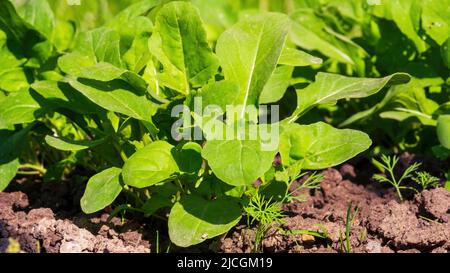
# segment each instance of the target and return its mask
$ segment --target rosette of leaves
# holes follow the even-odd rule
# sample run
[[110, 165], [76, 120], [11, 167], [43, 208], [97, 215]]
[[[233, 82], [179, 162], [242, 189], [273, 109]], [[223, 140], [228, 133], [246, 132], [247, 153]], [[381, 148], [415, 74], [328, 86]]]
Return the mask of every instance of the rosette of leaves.
[[[44, 102], [57, 104], [60, 113], [69, 119], [82, 133], [85, 139], [72, 139], [53, 134], [46, 137], [46, 143], [59, 150], [73, 152], [90, 151], [98, 156], [97, 173], [89, 179], [81, 204], [84, 213], [95, 213], [116, 202], [123, 205], [115, 207], [114, 214], [121, 210], [137, 211], [149, 216], [168, 210], [168, 226], [170, 238], [177, 246], [185, 247], [197, 244], [226, 232], [240, 221], [246, 192], [253, 188], [253, 182], [272, 170], [274, 158], [279, 152], [288, 181], [304, 170], [318, 170], [337, 165], [365, 151], [372, 144], [369, 136], [362, 132], [349, 129], [337, 129], [323, 122], [306, 125], [299, 123], [303, 115], [318, 105], [331, 105], [342, 99], [361, 98], [375, 94], [386, 86], [409, 82], [408, 74], [397, 73], [381, 78], [356, 78], [327, 73], [318, 73], [315, 81], [304, 88], [295, 90], [295, 110], [282, 120], [272, 124], [260, 124], [246, 115], [245, 106], [254, 106], [257, 110], [263, 104], [275, 103], [291, 90], [293, 73], [297, 67], [321, 64], [321, 60], [298, 49], [291, 44], [292, 18], [282, 13], [266, 12], [245, 16], [235, 24], [224, 30], [213, 44], [208, 41], [205, 26], [196, 7], [189, 2], [179, 1], [164, 3], [157, 1], [141, 1], [127, 8], [102, 27], [80, 33], [72, 50], [58, 59], [57, 64], [63, 75], [63, 79], [41, 81], [33, 84], [32, 89], [39, 94]], [[204, 105], [234, 106], [241, 110], [233, 114], [222, 112], [227, 118], [217, 124], [224, 127], [244, 124], [270, 128], [280, 125], [280, 134], [275, 136], [277, 145], [267, 150], [263, 138], [236, 138], [221, 140], [210, 135], [204, 127], [205, 141], [176, 141], [171, 138], [170, 131], [175, 120], [169, 113], [178, 104], [190, 106], [196, 97], [202, 97]], [[193, 119], [209, 117], [191, 111]], [[265, 185], [275, 182], [278, 178], [264, 179]], [[301, 31], [296, 29], [296, 37], [301, 40]]]

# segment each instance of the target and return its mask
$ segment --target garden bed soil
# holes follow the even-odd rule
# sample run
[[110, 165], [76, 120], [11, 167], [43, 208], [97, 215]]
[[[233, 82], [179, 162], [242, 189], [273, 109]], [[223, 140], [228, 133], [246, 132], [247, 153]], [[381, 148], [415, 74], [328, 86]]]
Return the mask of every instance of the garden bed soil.
[[[423, 191], [414, 195], [404, 202], [399, 202], [398, 198], [392, 188], [386, 188], [375, 182], [357, 184], [358, 177], [353, 166], [346, 164], [337, 169], [329, 169], [323, 172], [324, 177], [319, 190], [302, 192], [307, 196], [306, 202], [295, 202], [284, 205], [284, 209], [288, 215], [281, 225], [277, 225], [270, 229], [262, 243], [264, 250], [270, 252], [292, 252], [296, 253], [307, 252], [311, 253], [324, 252], [346, 252], [345, 232], [347, 212], [350, 203], [359, 208], [355, 218], [352, 223], [352, 230], [350, 236], [351, 252], [370, 253], [417, 252], [450, 252], [450, 192], [442, 187]], [[250, 252], [253, 246], [254, 229], [248, 229], [245, 225], [241, 225], [221, 240], [221, 252]], [[324, 233], [324, 229], [329, 234], [327, 239], [318, 238], [310, 235], [291, 234], [287, 235], [282, 233], [291, 230], [306, 230]]]
[[[359, 209], [352, 223], [352, 230], [350, 238], [352, 252], [450, 252], [450, 191], [440, 188], [423, 191], [414, 195], [410, 194], [408, 200], [400, 203], [392, 188], [386, 187], [371, 181], [366, 169], [359, 174], [352, 165], [346, 164], [334, 169], [329, 169], [323, 172], [324, 178], [319, 189], [302, 192], [308, 198], [303, 202], [294, 202], [283, 206], [287, 216], [281, 225], [271, 228], [262, 243], [265, 252], [343, 252], [340, 234], [345, 232], [347, 210], [350, 202]], [[24, 252], [155, 252], [156, 230], [161, 231], [161, 244], [165, 249], [168, 245], [167, 232], [164, 223], [151, 222], [147, 219], [123, 220], [116, 216], [108, 223], [108, 209], [103, 212], [87, 216], [79, 210], [79, 200], [84, 190], [82, 184], [70, 183], [42, 183], [19, 179], [10, 186], [8, 192], [0, 193], [0, 252], [5, 251], [10, 242], [10, 238], [16, 239]], [[206, 251], [231, 252], [252, 252], [254, 229], [241, 224], [220, 238], [189, 249], [180, 249], [172, 247], [171, 252], [187, 251], [191, 252]], [[286, 235], [280, 230], [307, 230], [328, 233], [328, 238], [324, 239], [306, 235]], [[300, 182], [293, 184], [293, 189], [298, 186]]]

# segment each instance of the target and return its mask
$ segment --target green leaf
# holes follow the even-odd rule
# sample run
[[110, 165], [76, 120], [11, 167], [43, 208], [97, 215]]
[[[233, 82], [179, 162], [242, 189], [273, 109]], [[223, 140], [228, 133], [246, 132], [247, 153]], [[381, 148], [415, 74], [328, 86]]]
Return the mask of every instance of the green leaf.
[[177, 164], [181, 172], [190, 173], [195, 173], [199, 171], [202, 165], [203, 161], [201, 154], [202, 148], [198, 143], [192, 142], [188, 142], [184, 143], [179, 144], [181, 145], [176, 146], [172, 153]]
[[173, 146], [164, 141], [156, 141], [139, 150], [128, 159], [125, 163], [122, 174], [125, 184], [135, 187], [140, 188], [148, 187], [168, 179], [172, 177], [176, 173], [180, 171], [172, 154]]
[[295, 66], [304, 66], [317, 65], [322, 64], [323, 60], [320, 58], [311, 55], [303, 51], [297, 49], [286, 47], [283, 50], [279, 60], [278, 64], [284, 65]]
[[203, 109], [209, 106], [215, 105], [219, 106], [224, 113], [226, 110], [226, 105], [235, 105], [237, 101], [237, 97], [239, 94], [239, 86], [235, 82], [227, 80], [223, 80], [221, 81], [213, 82], [202, 87], [198, 95], [202, 97], [202, 103]]
[[88, 182], [83, 196], [80, 201], [80, 204], [83, 212], [87, 214], [93, 213], [99, 211], [103, 209], [109, 205], [115, 200], [122, 190], [122, 187], [120, 183], [121, 168], [112, 167], [101, 172], [91, 177]]
[[238, 223], [241, 217], [241, 209], [237, 202], [227, 199], [221, 199], [209, 201], [194, 195], [183, 196], [180, 202], [176, 203], [171, 210], [168, 223], [170, 240], [175, 244], [181, 247], [186, 247], [198, 244], [206, 240], [225, 233]]
[[157, 15], [154, 32], [149, 41], [150, 50], [153, 55], [162, 65], [162, 72], [157, 75], [161, 85], [168, 87], [186, 95], [190, 93], [190, 86], [195, 87], [200, 87], [214, 76], [218, 67], [218, 61], [208, 44], [205, 31], [200, 17], [197, 10], [191, 3], [185, 2], [172, 2], [163, 6]]
[[159, 209], [168, 207], [172, 207], [174, 202], [175, 197], [180, 189], [173, 183], [165, 183], [153, 186], [151, 189], [151, 194], [150, 198], [146, 200], [142, 208], [146, 216], [154, 214]]
[[[128, 6], [117, 14], [117, 15], [106, 24], [106, 26], [115, 30], [120, 34], [121, 38], [121, 53], [129, 49], [139, 36], [145, 33], [151, 33], [153, 29], [153, 24], [150, 18], [146, 17], [147, 13], [162, 2], [162, 0], [144, 0]], [[147, 40], [144, 45], [147, 47]]]
[[295, 67], [289, 66], [278, 66], [275, 70], [270, 78], [266, 84], [260, 96], [259, 101], [260, 104], [266, 104], [276, 102], [280, 100], [283, 96], [290, 85], [290, 81]]
[[209, 165], [217, 177], [226, 183], [235, 186], [249, 186], [266, 172], [271, 166], [277, 151], [270, 150], [268, 151], [263, 148], [263, 144], [258, 140], [234, 140], [208, 140], [202, 152], [202, 156], [207, 160]]
[[73, 52], [65, 55], [58, 59], [58, 64], [61, 70], [66, 73], [74, 76], [78, 76], [82, 73], [82, 69], [88, 67], [93, 66], [100, 62], [104, 62], [109, 63], [119, 68], [123, 67], [120, 55], [120, 36], [116, 31], [103, 27], [87, 32], [81, 33], [77, 40], [77, 42]]
[[297, 104], [297, 108], [294, 113], [291, 121], [295, 121], [299, 117], [312, 108], [320, 104], [335, 104], [339, 99], [362, 98], [372, 95], [380, 91], [383, 87], [393, 85], [407, 83], [410, 79], [410, 75], [403, 73], [396, 73], [383, 78], [358, 78], [350, 77], [334, 74], [319, 72], [316, 77], [316, 81], [305, 88], [297, 91], [297, 96], [298, 100]]
[[59, 150], [66, 151], [78, 151], [87, 149], [102, 144], [105, 140], [106, 139], [92, 140], [93, 141], [85, 140], [71, 140], [62, 138], [58, 138], [47, 135], [45, 138], [46, 143], [52, 147]]
[[3, 161], [0, 157], [0, 192], [2, 192], [9, 184], [16, 175], [17, 171], [18, 170], [20, 166], [19, 160], [20, 159], [16, 158], [8, 162], [3, 162]]
[[[261, 93], [276, 67], [286, 40], [290, 24], [289, 18], [285, 15], [276, 13], [269, 13], [253, 16], [245, 19], [235, 25], [224, 32], [217, 41], [216, 52], [224, 73], [225, 79], [238, 83], [240, 90], [239, 94], [235, 103], [242, 106], [253, 105], [257, 105]], [[242, 111], [239, 116], [243, 118], [244, 112]]]
[[46, 41], [45, 37], [35, 29], [25, 22], [18, 14], [11, 2], [7, 0], [0, 0], [0, 29], [5, 32], [8, 38], [18, 44], [21, 52], [24, 56], [31, 57], [35, 54], [39, 52], [39, 49], [35, 47]]
[[81, 93], [93, 102], [103, 108], [108, 110], [126, 115], [139, 120], [150, 121], [156, 110], [155, 105], [146, 98], [145, 94], [136, 94], [134, 89], [125, 82], [120, 80], [116, 80], [108, 82], [103, 82], [91, 80], [83, 79], [76, 80], [72, 79], [68, 79], [68, 83], [75, 89]]
[[450, 13], [450, 0], [441, 0], [437, 1], [433, 0], [421, 0], [422, 6], [422, 27], [425, 32], [430, 36], [440, 45], [441, 45], [449, 38], [450, 34], [450, 16], [448, 16]]
[[[418, 118], [422, 124], [433, 125], [434, 127], [436, 122], [432, 117], [433, 113], [437, 110], [438, 106], [436, 102], [426, 97], [426, 93], [424, 87], [419, 84], [421, 83], [413, 79], [410, 83], [391, 87], [382, 100], [370, 108], [364, 111], [355, 114], [339, 125], [339, 127], [344, 127], [356, 122], [364, 121], [378, 114], [384, 118], [392, 118], [400, 120], [414, 116]], [[392, 115], [394, 111], [396, 114]]]
[[29, 123], [37, 119], [43, 114], [43, 110], [37, 102], [33, 98], [28, 90], [27, 90], [11, 94], [4, 99], [0, 101], [0, 119], [3, 123], [12, 125], [17, 124]]
[[0, 192], [4, 190], [15, 176], [17, 171], [20, 167], [19, 158], [18, 158], [23, 147], [26, 145], [28, 132], [30, 131], [30, 126], [15, 133], [6, 133], [2, 130], [0, 130]]
[[106, 82], [115, 80], [116, 79], [122, 79], [128, 83], [140, 93], [145, 93], [147, 86], [145, 80], [135, 73], [125, 69], [119, 68], [109, 63], [104, 62], [100, 62], [96, 64], [88, 67], [81, 68], [78, 78], [90, 79], [93, 80]]
[[340, 35], [331, 30], [323, 19], [316, 16], [314, 9], [300, 9], [291, 14], [292, 24], [292, 30], [290, 34], [290, 38], [294, 44], [307, 50], [316, 50], [324, 55], [343, 63], [355, 64], [355, 59], [360, 58], [360, 54], [364, 54], [364, 50], [359, 46], [348, 39], [345, 39]]
[[442, 115], [438, 117], [437, 128], [437, 134], [440, 142], [445, 148], [450, 149], [450, 115]]
[[27, 1], [26, 5], [21, 6], [18, 11], [20, 15], [27, 23], [31, 25], [37, 30], [44, 35], [49, 39], [52, 37], [54, 31], [55, 25], [55, 17], [53, 12], [47, 0], [33, 0], [31, 1]]
[[0, 71], [0, 90], [1, 90], [8, 92], [17, 92], [25, 90], [29, 87], [28, 79], [26, 70], [20, 67], [17, 67], [13, 68], [7, 69]]
[[423, 52], [427, 50], [427, 43], [423, 40], [419, 34], [421, 15], [421, 6], [423, 6], [423, 1], [419, 0], [391, 0], [387, 1], [384, 1], [383, 4], [378, 6], [380, 8], [384, 8], [384, 16], [386, 19], [393, 20], [401, 31], [403, 33], [415, 44], [419, 52]]
[[450, 69], [450, 38], [446, 40], [441, 47], [441, 55], [445, 65]]
[[8, 46], [8, 40], [5, 33], [4, 32], [0, 30], [0, 73], [5, 70], [9, 70], [17, 67], [23, 64], [26, 60], [23, 56], [16, 56], [10, 49], [11, 45]]
[[37, 81], [39, 82], [34, 82], [31, 86], [32, 89], [37, 92], [37, 96], [33, 97], [43, 106], [47, 106], [51, 108], [65, 108], [80, 114], [86, 114], [101, 113], [106, 111], [95, 104], [79, 92], [73, 88], [67, 83], [63, 82], [51, 81]]
[[366, 133], [349, 129], [337, 129], [323, 122], [319, 122], [311, 125], [287, 124], [283, 129], [280, 139], [280, 152], [282, 159], [282, 163], [287, 166], [295, 164], [306, 170], [318, 170], [334, 166], [342, 163], [348, 160], [369, 148], [372, 142]]

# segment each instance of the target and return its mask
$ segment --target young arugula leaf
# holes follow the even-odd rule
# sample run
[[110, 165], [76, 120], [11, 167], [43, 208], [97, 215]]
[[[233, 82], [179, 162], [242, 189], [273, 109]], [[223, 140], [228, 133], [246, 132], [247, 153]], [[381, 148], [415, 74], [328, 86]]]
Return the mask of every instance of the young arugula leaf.
[[38, 31], [44, 35], [50, 40], [52, 38], [56, 23], [54, 14], [47, 0], [32, 0], [34, 1], [29, 1], [24, 5], [21, 6], [18, 10], [19, 15], [29, 24], [31, 25]]
[[146, 215], [151, 215], [155, 213], [159, 209], [173, 206], [175, 197], [180, 189], [173, 183], [169, 182], [155, 185], [151, 188], [151, 194], [150, 198], [145, 201], [141, 208]]
[[267, 151], [263, 149], [261, 141], [257, 140], [211, 140], [206, 143], [202, 152], [202, 156], [207, 160], [209, 165], [217, 177], [229, 185], [238, 186], [249, 186], [260, 177], [271, 167], [276, 151], [271, 150]]
[[206, 200], [201, 197], [194, 195], [182, 196], [180, 201], [174, 204], [170, 213], [168, 225], [170, 238], [173, 243], [181, 247], [186, 247], [200, 243], [206, 240], [217, 236], [226, 232], [238, 223], [241, 217], [241, 210], [238, 202], [231, 199]]
[[422, 15], [422, 27], [425, 32], [440, 45], [441, 45], [449, 38], [450, 34], [450, 18], [448, 15], [450, 11], [450, 0], [440, 0], [438, 1], [428, 0], [421, 1]]
[[287, 166], [295, 164], [306, 170], [317, 170], [335, 166], [344, 162], [369, 148], [372, 143], [368, 135], [359, 131], [348, 129], [337, 129], [323, 122], [319, 122], [311, 125], [287, 124], [282, 127], [282, 133], [280, 137], [280, 152], [283, 164]]
[[394, 86], [389, 89], [382, 101], [376, 104], [372, 107], [364, 111], [357, 113], [349, 118], [339, 125], [339, 127], [344, 127], [356, 122], [363, 121], [377, 114], [378, 114], [383, 118], [395, 119], [400, 121], [413, 116], [418, 118], [422, 124], [434, 126], [436, 125], [436, 121], [432, 117], [433, 113], [437, 110], [438, 106], [437, 103], [427, 98], [424, 88], [415, 78], [409, 84]]
[[[137, 40], [135, 39], [145, 33], [151, 33], [153, 29], [153, 24], [150, 18], [146, 16], [151, 10], [161, 4], [164, 0], [143, 0], [129, 6], [120, 12], [112, 19], [106, 24], [106, 26], [117, 31], [120, 35], [121, 39], [121, 53], [131, 48], [133, 43]], [[147, 40], [145, 44], [147, 48]]]
[[448, 38], [443, 44], [441, 47], [441, 55], [445, 65], [450, 69], [450, 38]]
[[297, 108], [293, 114], [289, 122], [293, 122], [310, 109], [320, 104], [335, 104], [338, 100], [346, 98], [360, 98], [372, 95], [380, 91], [383, 87], [393, 85], [407, 83], [410, 79], [410, 75], [403, 73], [396, 73], [383, 78], [360, 78], [348, 77], [334, 74], [319, 72], [316, 77], [316, 81], [304, 89], [297, 90], [297, 95], [298, 101]]
[[87, 32], [81, 33], [77, 40], [74, 50], [70, 53], [63, 56], [58, 59], [58, 64], [61, 70], [66, 73], [75, 76], [80, 75], [82, 68], [89, 67], [101, 62], [107, 62], [119, 68], [122, 68], [122, 64], [120, 52], [120, 36], [116, 31], [103, 27]]
[[[32, 89], [37, 92], [37, 95], [32, 97], [43, 107], [54, 108], [54, 109], [59, 108], [69, 109], [70, 110], [80, 114], [88, 114], [103, 113], [105, 110], [97, 105], [82, 94], [73, 88], [67, 83], [63, 82], [51, 81], [37, 81], [39, 82], [34, 82], [31, 86]], [[30, 93], [33, 95], [33, 92]]]
[[75, 89], [81, 93], [93, 102], [105, 109], [115, 112], [120, 113], [139, 120], [151, 122], [151, 118], [156, 111], [156, 105], [146, 99], [145, 94], [139, 95], [135, 93], [137, 91], [125, 82], [120, 80], [116, 80], [108, 82], [103, 82], [92, 80], [85, 80], [81, 79], [77, 80], [71, 79], [67, 79], [67, 82]]
[[46, 39], [43, 34], [42, 34], [27, 23], [20, 17], [12, 4], [9, 0], [0, 0], [0, 29], [5, 32], [8, 38], [18, 44], [22, 55], [30, 58], [36, 55], [42, 57], [48, 57], [50, 54], [45, 47], [40, 47], [40, 44], [45, 43]]
[[4, 124], [9, 124], [9, 125], [29, 123], [32, 122], [38, 118], [43, 114], [43, 110], [39, 104], [33, 98], [28, 90], [23, 91], [11, 94], [4, 99], [0, 101], [0, 120], [2, 120]]
[[83, 212], [87, 214], [93, 213], [101, 210], [113, 203], [122, 190], [122, 186], [120, 183], [121, 168], [112, 167], [101, 172], [97, 174], [90, 178], [88, 182], [83, 196], [81, 199], [80, 204]]
[[148, 187], [173, 177], [180, 170], [172, 154], [173, 146], [164, 141], [156, 141], [139, 150], [128, 159], [123, 167], [122, 176], [124, 180], [125, 184], [138, 188], [143, 188]]
[[64, 151], [78, 151], [83, 150], [97, 146], [101, 144], [105, 141], [105, 139], [91, 140], [93, 141], [85, 140], [71, 140], [62, 138], [58, 138], [47, 135], [45, 138], [45, 142], [52, 147], [59, 150]]
[[201, 168], [203, 161], [201, 156], [202, 148], [200, 145], [194, 142], [188, 142], [184, 143], [181, 143], [172, 150], [172, 154], [181, 172], [188, 173], [194, 173], [198, 172]]
[[[238, 105], [258, 105], [259, 97], [264, 87], [275, 69], [282, 52], [286, 40], [290, 25], [289, 19], [285, 14], [271, 13], [257, 15], [244, 19], [224, 32], [217, 41], [216, 51], [226, 80], [237, 82], [241, 91], [234, 102]], [[244, 113], [242, 111], [239, 118], [243, 118]]]
[[29, 131], [30, 131], [31, 127], [27, 127], [15, 133], [5, 132], [4, 130], [0, 130], [0, 192], [4, 190], [15, 176], [18, 169], [20, 167], [19, 158], [18, 158], [22, 149], [25, 145]]
[[294, 67], [290, 66], [284, 66], [284, 65], [276, 68], [272, 75], [264, 87], [261, 93], [259, 100], [259, 104], [266, 104], [276, 102], [282, 98], [290, 84], [291, 79], [293, 71], [294, 71]]
[[349, 40], [343, 39], [328, 27], [325, 21], [318, 17], [317, 17], [313, 9], [300, 9], [290, 15], [292, 22], [292, 30], [290, 34], [290, 38], [294, 44], [307, 50], [316, 50], [324, 55], [343, 63], [355, 64], [355, 59], [360, 58], [364, 51], [361, 47]]
[[227, 105], [235, 105], [239, 103], [237, 103], [239, 92], [239, 88], [238, 84], [232, 81], [226, 80], [221, 80], [223, 81], [218, 81], [210, 83], [202, 87], [199, 92], [196, 96], [200, 96], [202, 99], [202, 106], [205, 108], [201, 110], [203, 110], [208, 106], [216, 105], [220, 107], [222, 111], [225, 111]]
[[149, 47], [152, 54], [162, 65], [162, 72], [157, 74], [158, 79], [161, 85], [168, 87], [185, 95], [190, 94], [190, 87], [200, 87], [213, 77], [216, 73], [218, 66], [218, 61], [208, 44], [202, 22], [197, 10], [191, 3], [178, 1], [165, 4], [159, 11], [156, 17], [154, 32], [149, 41]]
[[8, 39], [6, 35], [3, 31], [0, 30], [0, 73], [5, 70], [9, 70], [20, 66], [26, 62], [26, 59], [21, 56], [16, 56], [9, 48], [11, 47], [10, 43], [8, 46]]
[[283, 50], [279, 60], [278, 64], [284, 65], [295, 66], [302, 66], [317, 65], [322, 64], [323, 60], [320, 58], [311, 55], [303, 51], [296, 49], [288, 47], [285, 47]]
[[[413, 0], [396, 0], [392, 1], [387, 1], [381, 5], [375, 6], [375, 14], [380, 14], [385, 18], [394, 21], [399, 29], [411, 40], [413, 41], [417, 48], [419, 52], [423, 52], [427, 50], [427, 43], [419, 36], [418, 31], [420, 26], [421, 14], [421, 1]], [[382, 11], [377, 11], [377, 9], [382, 9]]]
[[438, 117], [437, 128], [437, 132], [438, 138], [441, 143], [445, 148], [450, 149], [450, 115], [442, 115]]
[[29, 74], [25, 68], [19, 67], [15, 67], [13, 68], [5, 69], [0, 72], [0, 90], [7, 92], [18, 92], [26, 90], [29, 86], [29, 79], [28, 81]]

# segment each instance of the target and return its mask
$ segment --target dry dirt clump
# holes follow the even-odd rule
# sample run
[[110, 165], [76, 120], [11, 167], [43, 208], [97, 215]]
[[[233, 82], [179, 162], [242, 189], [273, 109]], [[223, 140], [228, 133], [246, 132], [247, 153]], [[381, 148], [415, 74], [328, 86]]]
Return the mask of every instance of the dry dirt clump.
[[[121, 224], [116, 217], [111, 225], [106, 222], [108, 215], [103, 215], [99, 218], [92, 218], [88, 220], [81, 221], [77, 218], [69, 219], [57, 219], [53, 211], [48, 208], [38, 208], [27, 211], [29, 204], [27, 196], [21, 192], [14, 192], [10, 193], [0, 193], [0, 236], [2, 244], [0, 244], [0, 251], [4, 251], [7, 247], [8, 238], [15, 238], [19, 243], [22, 251], [27, 252], [42, 252], [53, 253], [57, 252], [68, 253], [93, 252], [109, 252], [113, 253], [120, 252], [150, 252], [150, 243], [142, 238], [142, 234], [137, 231], [124, 229], [123, 232], [116, 232], [117, 228], [121, 228]], [[97, 227], [97, 232], [92, 232], [92, 227]]]

